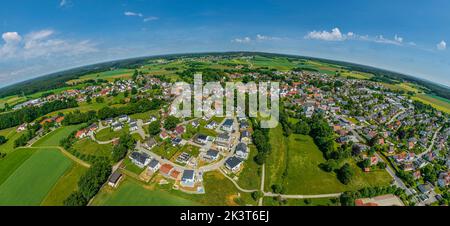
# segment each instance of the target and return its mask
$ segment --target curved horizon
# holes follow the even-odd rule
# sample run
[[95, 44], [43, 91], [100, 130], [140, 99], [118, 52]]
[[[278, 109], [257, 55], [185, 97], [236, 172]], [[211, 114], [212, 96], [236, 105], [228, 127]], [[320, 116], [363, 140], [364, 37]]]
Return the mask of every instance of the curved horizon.
[[206, 52], [188, 52], [172, 53], [152, 55], [147, 55], [116, 59], [96, 62], [94, 63], [75, 66], [35, 76], [34, 77], [4, 86], [0, 86], [0, 90], [5, 88], [12, 87], [37, 79], [44, 77], [53, 75], [63, 73], [67, 71], [79, 69], [92, 66], [124, 61], [137, 59], [156, 58], [160, 57], [177, 56], [182, 56], [194, 54], [206, 54], [204, 55], [213, 54], [237, 54], [242, 53], [258, 55], [259, 54], [270, 54], [283, 56], [288, 57], [292, 57], [309, 58], [319, 60], [334, 61], [338, 63], [344, 63], [373, 68], [378, 70], [390, 72], [410, 77], [426, 82], [430, 82], [437, 85], [450, 89], [450, 86], [445, 84], [441, 84], [437, 82], [414, 75], [407, 74], [402, 72], [392, 70], [371, 65], [363, 64], [356, 62], [338, 60], [334, 59], [317, 57], [313, 56], [303, 55], [290, 54], [278, 52], [251, 51], [208, 51]]

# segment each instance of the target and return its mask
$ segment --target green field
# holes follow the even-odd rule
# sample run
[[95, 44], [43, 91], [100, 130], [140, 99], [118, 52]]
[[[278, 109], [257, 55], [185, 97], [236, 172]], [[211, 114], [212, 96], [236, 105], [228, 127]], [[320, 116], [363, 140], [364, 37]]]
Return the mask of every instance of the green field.
[[244, 162], [244, 166], [238, 176], [239, 178], [238, 183], [242, 188], [249, 189], [259, 189], [260, 187], [261, 182], [261, 178], [260, 174], [261, 168], [254, 160], [254, 158], [257, 154], [258, 153], [255, 146], [254, 145], [250, 145], [250, 153], [248, 159]]
[[269, 134], [270, 138], [270, 141], [272, 148], [271, 152], [267, 159], [265, 167], [265, 191], [269, 191], [272, 184], [279, 183], [281, 179], [279, 176], [281, 175], [285, 165], [286, 157], [287, 142], [285, 140], [281, 126], [271, 129]]
[[7, 178], [0, 186], [0, 205], [39, 205], [62, 175], [71, 167], [72, 162], [56, 149], [36, 149], [35, 153], [30, 157]]
[[416, 95], [412, 97], [412, 99], [420, 101], [424, 103], [424, 104], [428, 104], [437, 109], [438, 110], [448, 113], [450, 113], [450, 100], [443, 98], [426, 94], [416, 94]]
[[88, 138], [84, 138], [84, 139], [78, 141], [74, 144], [73, 149], [78, 151], [80, 154], [98, 156], [109, 156], [111, 155], [113, 146], [110, 144], [99, 144], [95, 142]]
[[179, 197], [178, 197], [166, 191], [158, 189], [156, 190], [151, 190], [147, 189], [141, 184], [131, 179], [127, 179], [122, 181], [119, 187], [115, 191], [109, 187], [104, 187], [97, 196], [93, 199], [92, 205], [97, 206], [187, 206], [198, 205], [193, 201]]
[[75, 82], [80, 82], [91, 79], [103, 79], [112, 81], [113, 80], [116, 78], [129, 78], [133, 74], [134, 70], [128, 69], [118, 69], [114, 70], [97, 73], [94, 73], [85, 75], [80, 77], [79, 79], [75, 79], [68, 82], [70, 84], [74, 83]]
[[113, 131], [109, 128], [106, 128], [97, 132], [95, 135], [95, 138], [99, 141], [109, 141], [119, 137], [124, 134], [128, 134], [129, 131], [128, 126], [123, 126], [125, 127], [121, 130], [117, 131]]
[[[16, 128], [11, 128], [13, 129], [5, 129], [10, 132], [8, 132], [5, 137], [9, 140], [8, 141], [0, 146], [0, 152], [6, 153], [10, 153], [11, 152], [15, 149], [14, 146], [14, 141], [20, 137], [23, 133], [23, 132], [18, 133], [16, 132]], [[4, 131], [3, 129], [2, 131]]]
[[42, 147], [55, 146], [59, 146], [60, 140], [64, 139], [62, 138], [67, 138], [71, 133], [85, 126], [86, 125], [74, 125], [70, 126], [65, 126], [57, 129], [41, 138], [33, 144], [33, 147]]
[[78, 185], [77, 186], [78, 181], [82, 175], [84, 175], [87, 170], [88, 169], [78, 164], [73, 164], [71, 168], [63, 175], [53, 187], [42, 202], [41, 205], [46, 206], [62, 206], [65, 199], [70, 196], [71, 193], [77, 189]]
[[15, 172], [17, 168], [21, 166], [23, 162], [24, 162], [33, 155], [34, 151], [33, 149], [17, 149], [17, 150], [9, 154], [3, 159], [0, 160], [0, 185], [12, 174]]
[[[285, 194], [306, 194], [304, 195], [335, 193], [351, 190], [357, 190], [367, 186], [381, 186], [389, 185], [392, 179], [386, 171], [382, 170], [374, 171], [369, 173], [365, 173], [355, 164], [354, 160], [347, 160], [351, 165], [355, 173], [355, 175], [352, 180], [348, 185], [344, 185], [339, 181], [334, 173], [328, 173], [319, 168], [319, 164], [326, 162], [322, 154], [313, 141], [311, 137], [302, 135], [293, 134], [288, 139], [284, 138], [279, 138], [281, 142], [271, 138], [272, 147], [281, 147], [285, 148], [281, 151], [277, 148], [273, 150], [276, 154], [271, 153], [267, 164], [266, 181], [266, 189], [269, 189], [272, 184], [282, 184], [285, 189]], [[285, 172], [287, 166], [287, 173], [283, 180], [283, 175]], [[276, 133], [281, 135], [281, 131]], [[271, 130], [271, 136], [274, 134]], [[276, 162], [274, 166], [273, 162]]]

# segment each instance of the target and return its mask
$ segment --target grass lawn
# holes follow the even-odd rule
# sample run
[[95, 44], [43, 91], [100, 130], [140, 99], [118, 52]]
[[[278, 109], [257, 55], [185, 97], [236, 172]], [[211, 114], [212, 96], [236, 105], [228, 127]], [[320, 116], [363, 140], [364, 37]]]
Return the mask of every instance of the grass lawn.
[[121, 130], [117, 131], [113, 131], [109, 128], [106, 128], [100, 131], [95, 134], [95, 138], [99, 141], [109, 141], [119, 137], [124, 134], [127, 134], [129, 131], [128, 126], [126, 126]]
[[127, 157], [126, 158], [123, 162], [124, 168], [129, 171], [138, 175], [142, 173], [145, 169], [146, 168], [141, 168], [136, 165]]
[[73, 164], [71, 168], [62, 176], [47, 195], [41, 204], [41, 205], [46, 206], [62, 206], [65, 199], [70, 196], [72, 192], [77, 190], [78, 186], [77, 183], [81, 176], [84, 175], [87, 170], [88, 169], [78, 164]]
[[188, 144], [184, 145], [180, 150], [179, 153], [185, 152], [189, 154], [194, 157], [198, 157], [199, 153], [200, 153], [200, 149], [199, 147]]
[[278, 183], [282, 182], [280, 176], [282, 175], [284, 168], [286, 164], [286, 155], [287, 143], [286, 139], [283, 135], [283, 131], [280, 125], [275, 128], [270, 130], [269, 136], [272, 149], [270, 154], [267, 159], [265, 166], [265, 191], [269, 191], [272, 184]]
[[238, 176], [239, 178], [238, 183], [242, 188], [249, 189], [259, 189], [260, 187], [261, 182], [261, 178], [260, 174], [261, 168], [254, 160], [254, 158], [257, 154], [257, 151], [255, 146], [254, 145], [250, 145], [250, 151], [249, 158], [244, 162], [244, 166], [242, 170], [239, 174]]
[[214, 130], [209, 129], [201, 126], [199, 126], [198, 129], [198, 133], [201, 134], [214, 137], [217, 137], [217, 132]]
[[132, 115], [130, 115], [131, 120], [132, 119], [138, 120], [136, 119], [148, 120], [152, 118], [152, 116], [156, 117], [157, 118], [159, 117], [159, 113], [158, 110], [154, 110], [145, 112], [141, 113], [137, 113]]
[[113, 146], [110, 144], [99, 144], [95, 142], [88, 138], [84, 138], [84, 139], [78, 141], [74, 144], [73, 148], [79, 152], [81, 154], [97, 156], [110, 156], [112, 152]]
[[85, 125], [74, 125], [70, 126], [66, 126], [59, 128], [52, 132], [46, 135], [37, 141], [33, 144], [33, 147], [59, 146], [60, 141], [64, 138], [66, 138], [74, 131], [76, 131], [84, 126]]
[[[392, 179], [386, 171], [381, 170], [368, 173], [364, 173], [356, 164], [353, 159], [346, 160], [351, 164], [355, 174], [351, 182], [347, 185], [342, 184], [337, 178], [335, 173], [328, 173], [319, 168], [319, 164], [325, 162], [322, 153], [314, 143], [311, 137], [303, 135], [293, 134], [287, 139], [282, 137], [282, 142], [275, 140], [271, 137], [272, 147], [284, 147], [284, 151], [278, 151], [276, 155], [271, 154], [266, 165], [266, 189], [269, 189], [271, 185], [276, 183], [283, 184], [286, 194], [318, 194], [335, 193], [350, 190], [357, 190], [367, 186], [389, 185]], [[283, 176], [287, 166], [287, 173], [284, 179]], [[271, 130], [271, 136], [274, 134]], [[277, 131], [277, 128], [272, 131]], [[283, 155], [283, 160], [280, 156]]]
[[108, 186], [103, 187], [97, 196], [93, 199], [92, 205], [97, 206], [185, 206], [198, 205], [195, 202], [188, 199], [182, 198], [163, 190], [147, 189], [141, 183], [129, 178], [123, 180], [117, 189], [113, 189]]
[[33, 149], [17, 149], [17, 150], [13, 152], [8, 154], [5, 158], [0, 160], [0, 185], [18, 168], [29, 158], [33, 155], [34, 151]]
[[424, 104], [428, 104], [437, 109], [438, 110], [448, 113], [450, 113], [450, 100], [443, 98], [426, 94], [416, 94], [416, 95], [412, 97], [412, 99], [420, 101], [424, 103]]
[[172, 144], [168, 143], [161, 143], [161, 145], [158, 145], [152, 149], [152, 152], [167, 159], [170, 159], [178, 152], [179, 148], [177, 147], [173, 147]]
[[0, 185], [0, 205], [39, 205], [58, 180], [71, 167], [72, 162], [63, 155], [59, 150], [53, 149], [39, 149], [9, 176], [7, 180]]

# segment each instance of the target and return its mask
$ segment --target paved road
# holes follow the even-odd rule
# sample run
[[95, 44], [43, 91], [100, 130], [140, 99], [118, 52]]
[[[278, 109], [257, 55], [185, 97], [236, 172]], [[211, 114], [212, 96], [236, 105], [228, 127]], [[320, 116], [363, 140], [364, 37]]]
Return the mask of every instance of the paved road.
[[417, 158], [422, 158], [422, 156], [432, 151], [433, 145], [434, 147], [435, 140], [437, 137], [437, 135], [442, 128], [443, 127], [441, 127], [437, 129], [433, 136], [431, 143], [427, 149], [427, 150], [418, 155], [417, 154]]
[[391, 123], [392, 123], [392, 121], [396, 119], [399, 115], [405, 112], [405, 110], [403, 109], [396, 114], [386, 123], [387, 125]]

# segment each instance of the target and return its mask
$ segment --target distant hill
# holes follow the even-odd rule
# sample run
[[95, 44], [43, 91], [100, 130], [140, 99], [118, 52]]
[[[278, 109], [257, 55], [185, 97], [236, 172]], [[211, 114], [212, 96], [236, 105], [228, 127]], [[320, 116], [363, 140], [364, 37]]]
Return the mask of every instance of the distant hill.
[[450, 99], [450, 88], [436, 83], [411, 76], [378, 68], [352, 63], [333, 60], [310, 57], [291, 55], [273, 53], [255, 52], [213, 52], [209, 53], [193, 53], [179, 54], [163, 55], [144, 57], [126, 59], [102, 63], [80, 67], [51, 74], [11, 85], [0, 89], [0, 97], [4, 97], [13, 95], [22, 94], [26, 95], [42, 91], [63, 87], [67, 85], [66, 82], [73, 79], [76, 79], [83, 75], [90, 73], [95, 73], [105, 71], [114, 68], [134, 68], [146, 64], [149, 60], [162, 58], [167, 60], [185, 57], [197, 57], [209, 55], [218, 56], [222, 55], [229, 56], [248, 56], [257, 55], [269, 57], [287, 57], [293, 59], [302, 59], [320, 61], [341, 66], [349, 70], [358, 71], [374, 74], [376, 79], [389, 82], [391, 80], [406, 81], [418, 84], [426, 88], [432, 93], [438, 96]]

